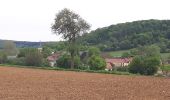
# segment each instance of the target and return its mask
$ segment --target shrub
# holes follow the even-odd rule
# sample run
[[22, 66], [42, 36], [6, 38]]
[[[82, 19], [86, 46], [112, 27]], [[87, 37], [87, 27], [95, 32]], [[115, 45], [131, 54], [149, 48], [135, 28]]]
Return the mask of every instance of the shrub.
[[45, 67], [49, 67], [50, 66], [48, 60], [44, 58], [42, 61], [42, 66]]
[[[70, 68], [71, 64], [71, 56], [67, 54], [64, 54], [64, 55], [60, 57], [57, 61], [57, 66], [59, 67], [66, 68]], [[81, 64], [80, 57], [76, 56], [74, 58], [74, 68], [78, 68]]]
[[34, 52], [39, 51], [37, 49], [33, 48], [20, 48], [19, 50], [19, 54], [17, 55], [19, 58], [22, 57], [26, 57], [27, 54], [31, 52]]
[[97, 56], [101, 55], [100, 54], [100, 50], [99, 49], [95, 47], [91, 47], [91, 49], [90, 47], [88, 53], [90, 57], [94, 55]]
[[137, 74], [135, 73], [139, 73], [143, 75], [153, 75], [157, 72], [158, 68], [158, 67], [160, 64], [160, 59], [156, 57], [147, 57], [137, 56], [137, 58], [136, 56], [130, 64], [129, 67], [129, 72]]
[[37, 50], [35, 50], [31, 52], [28, 52], [25, 59], [26, 65], [31, 66], [41, 66], [42, 65], [42, 61], [43, 59], [42, 54]]
[[0, 64], [5, 63], [7, 60], [7, 55], [6, 54], [2, 52], [1, 54], [0, 52]]
[[142, 68], [143, 64], [142, 66], [143, 63], [141, 59], [141, 57], [137, 56], [139, 57], [135, 57], [132, 61], [129, 66], [129, 72], [132, 73], [136, 73], [134, 74], [142, 72]]
[[21, 58], [9, 59], [7, 61], [8, 64], [17, 65], [25, 65], [25, 58], [23, 57], [19, 57]]
[[94, 55], [90, 57], [88, 63], [90, 67], [91, 70], [101, 70], [105, 69], [106, 63], [104, 59], [98, 56], [97, 56]]
[[82, 65], [78, 66], [78, 69], [85, 70], [89, 70], [89, 66], [85, 64], [80, 64]]
[[160, 59], [156, 57], [148, 57], [147, 59], [146, 57], [144, 61], [145, 65], [144, 63], [145, 67], [144, 65], [145, 73], [143, 74], [149, 75], [153, 75], [158, 71], [158, 67], [160, 64]]
[[115, 70], [122, 72], [128, 72], [128, 67], [126, 66], [124, 67], [119, 67]]
[[48, 47], [44, 46], [42, 50], [42, 54], [44, 58], [46, 58], [50, 55], [51, 55], [52, 50]]
[[65, 54], [64, 55], [60, 57], [57, 61], [57, 66], [60, 67], [65, 68], [69, 68], [70, 62], [70, 56]]

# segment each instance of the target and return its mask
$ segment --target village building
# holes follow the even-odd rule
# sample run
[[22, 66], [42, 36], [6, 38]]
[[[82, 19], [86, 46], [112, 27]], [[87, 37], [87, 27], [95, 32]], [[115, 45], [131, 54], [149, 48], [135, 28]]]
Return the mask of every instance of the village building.
[[111, 70], [121, 67], [125, 67], [129, 65], [132, 60], [132, 58], [122, 58], [118, 57], [120, 58], [105, 58], [106, 64], [106, 69], [104, 70]]
[[53, 67], [54, 67], [54, 66], [59, 58], [61, 54], [59, 53], [52, 53], [52, 55], [48, 56], [47, 59], [49, 63], [50, 66]]

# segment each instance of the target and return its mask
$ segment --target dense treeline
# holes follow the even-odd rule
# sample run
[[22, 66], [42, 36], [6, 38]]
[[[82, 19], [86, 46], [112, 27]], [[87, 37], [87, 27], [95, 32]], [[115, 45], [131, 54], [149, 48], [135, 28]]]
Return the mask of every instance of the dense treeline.
[[170, 46], [170, 20], [145, 20], [141, 21], [138, 21], [123, 23], [115, 25], [112, 25], [108, 27], [100, 28], [91, 32], [88, 34], [87, 34], [81, 38], [82, 43], [86, 45], [95, 46], [99, 47], [100, 49], [104, 51], [119, 50], [123, 50], [128, 49], [135, 48], [139, 46], [149, 45], [154, 44], [158, 45], [161, 49], [161, 52], [169, 52]]

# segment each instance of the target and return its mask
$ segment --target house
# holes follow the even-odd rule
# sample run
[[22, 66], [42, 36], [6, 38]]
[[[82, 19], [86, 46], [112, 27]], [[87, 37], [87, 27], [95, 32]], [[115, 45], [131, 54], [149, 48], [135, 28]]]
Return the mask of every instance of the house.
[[111, 70], [115, 68], [124, 67], [128, 66], [132, 60], [132, 58], [122, 58], [118, 57], [120, 58], [105, 58], [106, 64], [106, 69], [104, 70]]
[[56, 62], [59, 58], [61, 54], [59, 53], [53, 53], [53, 54], [47, 57], [47, 59], [49, 63], [49, 64], [52, 68], [56, 63]]

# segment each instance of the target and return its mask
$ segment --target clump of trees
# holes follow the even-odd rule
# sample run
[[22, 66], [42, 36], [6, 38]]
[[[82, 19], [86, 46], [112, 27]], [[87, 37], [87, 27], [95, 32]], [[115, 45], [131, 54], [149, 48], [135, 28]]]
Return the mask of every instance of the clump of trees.
[[48, 66], [46, 59], [45, 57], [44, 59], [42, 52], [41, 52], [36, 48], [23, 48], [19, 49], [19, 52], [17, 58], [10, 59], [9, 58], [7, 63], [10, 64], [20, 65], [31, 66], [44, 66], [44, 65]]
[[[57, 61], [57, 66], [63, 68], [70, 68], [71, 64], [71, 56], [69, 54], [65, 54], [61, 56]], [[79, 56], [75, 56], [74, 61], [74, 65], [75, 63], [74, 68], [77, 68], [82, 65], [81, 64], [80, 57]]]
[[152, 45], [153, 46], [146, 46], [138, 48], [136, 52], [137, 55], [135, 56], [129, 66], [129, 72], [137, 74], [135, 73], [138, 73], [144, 75], [154, 75], [157, 71], [160, 64], [160, 48], [156, 46]]
[[92, 55], [89, 59], [88, 65], [89, 64], [91, 70], [104, 70], [106, 66], [106, 63], [104, 59], [99, 56]]
[[[94, 47], [91, 47], [87, 50], [89, 51], [85, 53], [84, 57], [80, 56], [80, 54], [79, 56], [75, 56], [74, 62], [75, 64], [74, 68], [77, 69], [84, 69], [89, 70], [87, 69], [94, 70], [101, 70], [105, 69], [106, 65], [106, 63], [104, 59], [100, 56], [100, 51], [99, 49]], [[57, 60], [57, 66], [63, 68], [70, 68], [71, 62], [71, 58], [70, 54], [67, 54], [67, 53], [63, 55]], [[80, 57], [81, 57], [83, 58], [81, 59]]]
[[43, 60], [42, 54], [37, 50], [35, 49], [31, 49], [33, 50], [28, 51], [25, 57], [25, 61], [26, 65], [31, 66], [42, 66]]
[[89, 47], [88, 53], [88, 57], [89, 57], [88, 61], [88, 65], [89, 65], [91, 70], [101, 70], [105, 69], [106, 65], [106, 63], [104, 59], [100, 56], [100, 50], [99, 49], [95, 47], [91, 47], [90, 49]]

